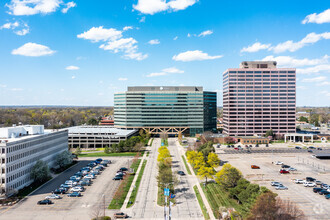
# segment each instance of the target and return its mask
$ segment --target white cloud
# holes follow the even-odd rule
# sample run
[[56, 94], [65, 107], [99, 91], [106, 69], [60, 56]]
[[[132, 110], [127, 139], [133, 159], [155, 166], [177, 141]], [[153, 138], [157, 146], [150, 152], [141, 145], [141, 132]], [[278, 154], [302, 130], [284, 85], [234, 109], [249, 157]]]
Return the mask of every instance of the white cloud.
[[269, 50], [271, 50], [275, 52], [275, 53], [279, 53], [287, 51], [293, 52], [298, 50], [310, 44], [313, 44], [323, 39], [330, 39], [330, 32], [326, 32], [319, 34], [312, 32], [307, 35], [301, 40], [297, 42], [294, 42], [291, 40], [281, 43], [280, 43], [275, 46], [269, 48]]
[[74, 79], [77, 77], [75, 76], [70, 77], [73, 79]]
[[77, 6], [75, 2], [69, 2], [65, 4], [65, 9], [64, 7], [61, 11], [63, 12], [61, 13], [67, 13], [69, 9]]
[[18, 16], [25, 15], [46, 14], [54, 12], [58, 9], [63, 2], [62, 0], [11, 0], [11, 2], [5, 5], [5, 6], [9, 8], [9, 14]]
[[118, 78], [119, 81], [127, 81], [129, 79], [127, 78]]
[[105, 94], [101, 92], [97, 94], [99, 95], [97, 96], [103, 96]]
[[303, 82], [321, 82], [327, 79], [326, 78], [325, 76], [317, 76], [319, 77], [310, 78], [306, 78], [301, 81]]
[[322, 86], [330, 86], [330, 82], [329, 81], [326, 81], [322, 82], [319, 84], [317, 85]]
[[11, 22], [13, 23], [9, 22], [4, 24], [5, 25], [0, 26], [0, 30], [3, 29], [14, 29], [19, 26], [19, 22], [15, 21], [17, 22]]
[[23, 36], [29, 33], [29, 28], [24, 28], [22, 29], [14, 32], [14, 33], [20, 36]]
[[152, 39], [154, 40], [150, 40], [148, 43], [151, 45], [161, 44], [159, 43], [161, 42], [157, 39]]
[[271, 55], [261, 59], [264, 61], [277, 61], [277, 65], [283, 67], [294, 67], [309, 66], [316, 65], [325, 64], [329, 63], [330, 56], [326, 55], [318, 59], [310, 59], [306, 58], [302, 59], [297, 59], [293, 57], [289, 56], [279, 56], [275, 57]]
[[166, 75], [173, 74], [181, 74], [185, 72], [182, 70], [177, 69], [176, 67], [169, 67], [171, 68], [166, 68], [164, 69], [160, 72], [151, 73], [146, 76], [149, 77], [164, 76]]
[[131, 26], [125, 26], [123, 29], [123, 31], [126, 31], [132, 29], [134, 28]]
[[189, 33], [188, 32], [187, 37], [191, 37], [191, 34]]
[[140, 18], [142, 19], [139, 20], [140, 23], [144, 23], [146, 19], [146, 17], [144, 16]]
[[188, 51], [181, 53], [177, 55], [174, 55], [172, 59], [176, 61], [181, 61], [185, 62], [194, 61], [209, 60], [218, 59], [223, 57], [223, 55], [221, 55], [211, 56], [206, 53], [203, 53], [203, 52], [199, 50], [194, 50], [196, 51]]
[[191, 6], [197, 2], [199, 0], [173, 0], [166, 2], [166, 0], [138, 0], [138, 1], [137, 5], [133, 5], [134, 9], [139, 11], [144, 14], [150, 14], [152, 15], [156, 13], [169, 10], [170, 11], [174, 11], [183, 10], [190, 6]]
[[18, 48], [13, 50], [12, 53], [14, 55], [18, 55], [36, 57], [48, 55], [51, 55], [55, 53], [56, 51], [51, 50], [49, 47], [42, 45], [34, 43], [29, 42]]
[[177, 36], [173, 38], [173, 40], [177, 40], [178, 38], [178, 36]]
[[328, 91], [322, 91], [321, 94], [326, 95], [324, 96], [330, 97], [330, 92]]
[[18, 91], [23, 91], [23, 89], [21, 88], [11, 88], [10, 90], [15, 92]]
[[330, 64], [320, 64], [322, 65], [317, 65], [312, 67], [304, 68], [295, 69], [297, 70], [295, 71], [299, 74], [317, 74], [323, 72], [330, 72]]
[[272, 45], [270, 44], [262, 44], [259, 42], [258, 42], [254, 43], [254, 44], [247, 47], [243, 47], [245, 48], [241, 49], [241, 52], [256, 52], [260, 50], [263, 50], [267, 49]]
[[302, 24], [311, 23], [323, 24], [324, 23], [330, 23], [330, 9], [328, 9], [319, 14], [314, 13], [306, 16], [304, 20], [303, 19]]
[[6, 88], [7, 86], [8, 85], [2, 84], [0, 84], [0, 88]]
[[89, 30], [81, 34], [77, 35], [78, 38], [81, 38], [86, 40], [90, 40], [93, 42], [106, 41], [110, 40], [113, 41], [118, 39], [122, 37], [122, 31], [117, 30], [113, 28], [108, 28], [110, 29], [103, 28], [103, 26], [99, 26], [101, 27], [93, 27]]
[[213, 34], [213, 31], [211, 30], [207, 30], [202, 32], [197, 36], [200, 37], [205, 37], [205, 36]]
[[[21, 23], [17, 21], [13, 22], [9, 22], [1, 26], [0, 25], [0, 30], [3, 29], [8, 29], [17, 30], [15, 31], [13, 32], [18, 35], [23, 36], [29, 33], [29, 27], [26, 23], [22, 22]], [[20, 27], [22, 27], [21, 31], [16, 29]]]
[[80, 68], [76, 66], [68, 66], [64, 69], [69, 70], [79, 70]]

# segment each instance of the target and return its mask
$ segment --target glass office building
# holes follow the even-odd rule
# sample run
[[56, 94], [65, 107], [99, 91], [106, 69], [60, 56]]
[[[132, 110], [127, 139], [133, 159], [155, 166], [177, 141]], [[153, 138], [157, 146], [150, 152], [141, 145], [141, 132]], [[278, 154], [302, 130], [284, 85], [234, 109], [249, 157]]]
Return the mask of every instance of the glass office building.
[[204, 131], [216, 129], [216, 93], [212, 92], [204, 92], [202, 87], [195, 87], [182, 86], [178, 87], [128, 87], [128, 92], [116, 93], [114, 97], [114, 118], [116, 127], [127, 128], [143, 128], [154, 134], [159, 134], [163, 132], [170, 134], [175, 134], [179, 132], [189, 133], [192, 136], [198, 133], [203, 133]]

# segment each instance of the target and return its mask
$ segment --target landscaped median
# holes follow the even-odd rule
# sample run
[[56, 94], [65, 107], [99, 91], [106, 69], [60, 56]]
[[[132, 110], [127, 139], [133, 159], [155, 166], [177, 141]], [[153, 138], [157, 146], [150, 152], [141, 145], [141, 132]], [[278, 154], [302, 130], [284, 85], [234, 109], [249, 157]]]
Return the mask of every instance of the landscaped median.
[[134, 205], [136, 198], [140, 183], [141, 183], [141, 181], [144, 171], [147, 161], [148, 160], [144, 160], [136, 181], [134, 189], [133, 189], [127, 205], [127, 209], [128, 208]]
[[195, 185], [193, 188], [195, 192], [197, 199], [201, 209], [204, 216], [204, 219], [210, 219], [210, 217], [205, 206], [205, 204], [204, 204], [201, 196], [197, 186]]
[[99, 157], [110, 156], [114, 157], [127, 156], [133, 156], [133, 157], [137, 155], [140, 152], [128, 152], [114, 153], [110, 153], [108, 154], [103, 152], [99, 152], [97, 153], [85, 153], [79, 154], [79, 157]]
[[140, 165], [141, 159], [137, 159], [137, 157], [136, 157], [133, 162], [131, 166], [131, 167], [134, 171], [134, 174], [130, 174], [125, 176], [125, 177], [121, 182], [118, 188], [117, 189], [115, 194], [108, 208], [111, 209], [120, 209], [122, 206], [124, 202], [129, 190], [134, 178], [135, 173]]
[[186, 160], [184, 156], [182, 156], [182, 158], [186, 168], [188, 174], [191, 175], [192, 174], [190, 169], [189, 168]]

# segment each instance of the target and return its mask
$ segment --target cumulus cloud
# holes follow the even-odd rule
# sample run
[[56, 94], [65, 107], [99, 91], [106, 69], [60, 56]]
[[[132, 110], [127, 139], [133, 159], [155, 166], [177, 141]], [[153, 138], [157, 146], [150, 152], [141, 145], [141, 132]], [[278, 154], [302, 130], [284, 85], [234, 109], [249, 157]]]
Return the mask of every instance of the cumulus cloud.
[[6, 23], [1, 26], [0, 25], [0, 30], [3, 29], [14, 29], [20, 25], [19, 22], [15, 21], [17, 22], [11, 22], [13, 23], [10, 22]]
[[262, 44], [259, 42], [258, 42], [254, 43], [254, 44], [247, 47], [243, 47], [245, 48], [241, 49], [241, 52], [256, 52], [260, 50], [263, 50], [267, 49], [272, 45], [270, 44]]
[[178, 36], [177, 36], [173, 38], [173, 40], [177, 40], [178, 38]]
[[197, 36], [200, 37], [205, 37], [205, 36], [213, 34], [213, 31], [211, 30], [207, 30], [202, 32]]
[[152, 15], [159, 12], [166, 11], [176, 11], [183, 10], [190, 6], [194, 5], [198, 0], [173, 0], [166, 2], [166, 0], [138, 0], [138, 3], [135, 5], [133, 5], [133, 8], [138, 11], [144, 14], [148, 14]]
[[79, 70], [80, 68], [76, 66], [68, 66], [64, 69], [69, 70]]
[[157, 39], [152, 39], [154, 40], [150, 40], [148, 43], [151, 45], [161, 44], [159, 43], [161, 42]]
[[127, 78], [118, 78], [119, 81], [127, 81], [129, 79]]
[[142, 19], [139, 20], [140, 23], [144, 23], [146, 19], [146, 17], [144, 16], [140, 18]]
[[279, 56], [275, 57], [271, 55], [272, 56], [267, 56], [261, 60], [266, 61], [277, 61], [278, 66], [283, 67], [294, 67], [311, 66], [316, 65], [325, 64], [329, 63], [330, 56], [326, 55], [318, 59], [310, 59], [306, 58], [302, 59], [297, 59], [293, 57], [289, 56]]
[[206, 53], [203, 52], [199, 50], [194, 50], [196, 51], [188, 51], [181, 53], [177, 54], [179, 55], [174, 55], [172, 59], [176, 61], [184, 61], [182, 62], [196, 61], [209, 60], [218, 59], [223, 57], [223, 55], [219, 55], [211, 56]]
[[54, 54], [56, 51], [51, 50], [49, 47], [39, 44], [29, 42], [18, 48], [13, 50], [12, 53], [14, 55], [18, 55], [36, 57], [50, 55]]
[[131, 26], [125, 26], [123, 29], [123, 31], [126, 31], [132, 29], [134, 28]]
[[91, 40], [92, 42], [107, 41], [109, 40], [112, 41], [116, 40], [122, 37], [122, 31], [117, 30], [113, 28], [108, 28], [110, 29], [103, 28], [103, 26], [99, 26], [101, 27], [93, 27], [89, 30], [81, 34], [77, 35], [77, 37], [83, 39], [87, 40]]
[[303, 82], [321, 82], [327, 79], [326, 78], [325, 76], [317, 76], [319, 77], [310, 78], [306, 78], [301, 81]]
[[185, 72], [182, 70], [177, 69], [176, 67], [169, 67], [171, 68], [166, 68], [164, 69], [160, 72], [151, 73], [146, 76], [149, 77], [164, 76], [166, 75], [173, 74], [181, 74]]
[[330, 86], [330, 82], [329, 81], [325, 81], [320, 83], [317, 85], [324, 86]]
[[306, 16], [304, 20], [303, 19], [302, 24], [311, 23], [323, 24], [324, 23], [330, 23], [330, 9], [328, 9], [324, 11], [323, 12], [318, 14], [316, 13], [311, 14]]
[[77, 77], [75, 76], [70, 77], [73, 79], [74, 79]]
[[[147, 58], [148, 56], [147, 54], [143, 54], [138, 52], [138, 48], [137, 43], [138, 43], [133, 37], [127, 38], [122, 38], [123, 31], [117, 30], [113, 28], [106, 29], [102, 26], [98, 27], [94, 27], [87, 31], [76, 36], [83, 39], [90, 40], [95, 43], [100, 41], [104, 41], [107, 43], [100, 44], [99, 48], [110, 51], [114, 53], [118, 53], [120, 52], [124, 53], [123, 58], [128, 59], [142, 60]], [[128, 26], [123, 28], [123, 29], [129, 30]]]
[[65, 4], [65, 9], [64, 7], [61, 11], [63, 12], [61, 13], [67, 13], [69, 9], [77, 6], [75, 2], [69, 2]]
[[25, 15], [46, 14], [54, 12], [58, 9], [63, 2], [62, 0], [11, 0], [9, 4], [8, 2], [5, 6], [9, 8], [9, 14], [19, 16]]
[[297, 73], [300, 74], [318, 74], [324, 72], [330, 72], [330, 64], [320, 64], [322, 65], [317, 65], [312, 67], [304, 68], [300, 68], [296, 69]]
[[[14, 32], [16, 35], [23, 36], [29, 33], [29, 27], [26, 23], [22, 22], [14, 21], [16, 22], [10, 22], [6, 23], [1, 26], [0, 25], [0, 30], [3, 29], [9, 29], [14, 30]], [[21, 28], [20, 30], [16, 30], [20, 28]]]

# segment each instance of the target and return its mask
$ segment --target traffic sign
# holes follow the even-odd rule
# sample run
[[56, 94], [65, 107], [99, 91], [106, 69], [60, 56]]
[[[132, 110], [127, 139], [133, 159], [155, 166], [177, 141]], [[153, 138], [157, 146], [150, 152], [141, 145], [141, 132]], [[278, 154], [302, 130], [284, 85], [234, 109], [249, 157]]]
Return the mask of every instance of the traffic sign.
[[165, 196], [169, 196], [170, 192], [169, 188], [164, 188], [164, 194]]
[[175, 198], [175, 194], [171, 194], [170, 198], [171, 196], [171, 198]]

